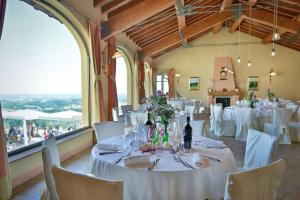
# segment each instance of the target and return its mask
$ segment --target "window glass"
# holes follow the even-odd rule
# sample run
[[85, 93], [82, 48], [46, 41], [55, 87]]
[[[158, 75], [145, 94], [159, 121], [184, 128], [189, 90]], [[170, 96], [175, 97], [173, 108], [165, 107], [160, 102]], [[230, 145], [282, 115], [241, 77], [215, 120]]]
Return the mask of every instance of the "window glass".
[[162, 93], [167, 93], [169, 91], [168, 80], [168, 79], [167, 75], [157, 75], [156, 78], [156, 90], [159, 91], [164, 92]]
[[[124, 57], [119, 57], [117, 58], [116, 59], [116, 83], [118, 102], [118, 106], [121, 107], [122, 105], [126, 105], [128, 104], [128, 100], [127, 81], [128, 83], [127, 76], [127, 68], [126, 63], [124, 59]], [[119, 113], [121, 116], [121, 108], [119, 109], [120, 113]]]
[[8, 151], [9, 152], [40, 142], [49, 136], [50, 132], [56, 136], [61, 135], [88, 125], [83, 123], [82, 110], [82, 87], [81, 58], [79, 47], [74, 37], [64, 24], [42, 12], [36, 10], [31, 6], [21, 1], [15, 0], [8, 0], [3, 32], [0, 45], [0, 99], [2, 107], [2, 111]]

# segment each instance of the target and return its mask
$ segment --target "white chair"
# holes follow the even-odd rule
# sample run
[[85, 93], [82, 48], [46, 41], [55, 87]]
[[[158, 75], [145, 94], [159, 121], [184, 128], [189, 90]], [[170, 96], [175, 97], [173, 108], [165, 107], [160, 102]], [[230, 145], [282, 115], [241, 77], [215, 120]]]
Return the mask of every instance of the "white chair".
[[189, 113], [191, 116], [191, 114], [195, 113], [195, 106], [186, 105], [185, 108], [185, 112]]
[[171, 104], [174, 108], [180, 111], [184, 110], [183, 109], [183, 101], [177, 100], [176, 101], [172, 101]]
[[293, 112], [289, 109], [281, 108], [274, 108], [273, 111], [272, 119], [272, 123], [265, 123], [264, 128], [264, 132], [279, 138], [279, 144], [291, 144], [291, 141], [289, 132], [288, 128], [292, 113]]
[[223, 135], [223, 120], [222, 107], [218, 106], [211, 105], [211, 131], [213, 135], [218, 137]]
[[286, 108], [292, 110], [292, 112], [293, 114], [297, 112], [298, 106], [297, 104], [292, 103], [288, 103], [286, 106]]
[[300, 122], [293, 122], [295, 121], [289, 123], [289, 131], [291, 142], [300, 142]]
[[59, 200], [59, 197], [56, 191], [56, 188], [54, 178], [52, 173], [51, 168], [53, 165], [60, 166], [60, 160], [58, 148], [56, 143], [55, 136], [51, 134], [50, 134], [47, 140], [43, 141], [42, 146], [42, 156], [43, 164], [44, 176], [48, 192], [49, 192], [50, 198], [52, 200]]
[[285, 165], [285, 161], [281, 159], [268, 165], [260, 168], [253, 169], [248, 171], [236, 172], [227, 174], [227, 179], [225, 189], [224, 200], [277, 200], [277, 188], [279, 187], [283, 173]]
[[200, 136], [204, 136], [206, 137], [207, 135], [204, 130], [205, 122], [204, 120], [194, 120], [190, 122], [192, 123], [191, 124], [193, 133], [193, 139], [199, 140], [196, 138], [200, 138]]
[[106, 121], [108, 122], [104, 122], [96, 123], [95, 122], [94, 127], [96, 134], [97, 143], [98, 143], [104, 139], [115, 136], [123, 135], [124, 133], [124, 122], [122, 121], [116, 121], [118, 122], [112, 121]]
[[235, 139], [237, 140], [246, 141], [247, 137], [248, 129], [252, 128], [253, 127], [251, 121], [251, 115], [252, 109], [250, 108], [243, 108], [237, 107], [236, 110], [236, 132]]
[[120, 121], [119, 110], [119, 108], [117, 107], [113, 107], [112, 109], [112, 113], [113, 121]]
[[251, 129], [249, 129], [247, 137], [245, 154], [244, 163], [243, 169], [251, 169], [264, 166], [272, 162], [272, 156], [273, 148], [278, 138], [259, 131]]
[[121, 108], [123, 116], [125, 116], [129, 111], [133, 111], [133, 106], [131, 105], [122, 105]]
[[195, 113], [199, 113], [200, 105], [201, 105], [201, 101], [199, 100], [195, 100], [194, 103], [195, 109]]
[[97, 200], [101, 199], [110, 200], [123, 200], [123, 183], [120, 181], [116, 181], [102, 180], [97, 178], [71, 172], [64, 169], [60, 167], [53, 166], [52, 171], [54, 178], [57, 190], [58, 195], [60, 200], [82, 200], [86, 199], [91, 200]]

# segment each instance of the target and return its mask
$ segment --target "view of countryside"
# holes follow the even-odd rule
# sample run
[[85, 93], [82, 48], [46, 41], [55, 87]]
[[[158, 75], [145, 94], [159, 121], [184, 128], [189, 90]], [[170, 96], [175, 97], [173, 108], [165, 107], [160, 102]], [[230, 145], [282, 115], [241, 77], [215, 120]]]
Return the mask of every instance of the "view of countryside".
[[4, 120], [5, 131], [7, 134], [7, 143], [8, 151], [11, 151], [23, 146], [41, 141], [46, 138], [51, 133], [55, 135], [59, 135], [82, 127], [82, 110], [81, 96], [77, 95], [10, 95], [4, 96], [3, 94], [0, 98], [2, 109], [2, 113]]

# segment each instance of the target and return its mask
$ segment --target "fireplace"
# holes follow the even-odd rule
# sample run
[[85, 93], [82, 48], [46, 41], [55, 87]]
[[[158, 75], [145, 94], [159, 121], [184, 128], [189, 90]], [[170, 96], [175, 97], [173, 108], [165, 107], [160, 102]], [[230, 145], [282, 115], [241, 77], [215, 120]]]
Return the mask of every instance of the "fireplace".
[[222, 103], [223, 107], [224, 108], [230, 106], [234, 106], [239, 99], [240, 92], [235, 83], [235, 78], [234, 67], [232, 61], [230, 57], [216, 57], [215, 60], [213, 74], [213, 78], [211, 81], [211, 86], [208, 91], [208, 100], [209, 104], [211, 104]]
[[221, 103], [223, 108], [231, 106], [230, 105], [230, 103], [231, 97], [216, 97], [216, 101], [217, 105], [219, 103]]

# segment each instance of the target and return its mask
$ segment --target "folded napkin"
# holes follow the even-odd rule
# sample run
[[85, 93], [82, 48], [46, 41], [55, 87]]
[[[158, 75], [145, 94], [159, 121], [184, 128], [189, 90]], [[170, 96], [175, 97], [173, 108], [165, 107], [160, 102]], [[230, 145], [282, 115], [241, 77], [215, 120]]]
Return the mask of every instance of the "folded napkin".
[[224, 143], [223, 141], [220, 141], [208, 138], [202, 137], [201, 137], [197, 140], [195, 140], [195, 144], [198, 145], [199, 145], [205, 148], [222, 149], [227, 147]]
[[150, 161], [150, 155], [135, 155], [137, 156], [133, 156], [125, 157], [124, 160], [124, 165], [130, 167], [144, 167], [149, 165]]
[[109, 144], [101, 143], [99, 144], [98, 142], [97, 147], [99, 149], [111, 151], [117, 151], [118, 149], [118, 145], [114, 144]]

